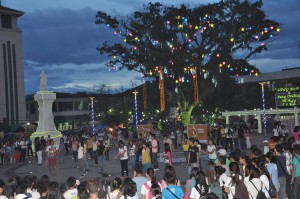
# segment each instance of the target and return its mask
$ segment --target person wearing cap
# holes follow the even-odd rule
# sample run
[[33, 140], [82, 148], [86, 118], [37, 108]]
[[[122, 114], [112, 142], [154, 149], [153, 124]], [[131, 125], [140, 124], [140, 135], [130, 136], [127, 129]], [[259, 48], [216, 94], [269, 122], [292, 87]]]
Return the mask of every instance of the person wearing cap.
[[226, 157], [227, 151], [224, 149], [220, 149], [216, 152], [219, 154], [219, 158], [214, 161], [215, 165], [218, 166], [219, 166], [219, 160], [221, 157], [225, 157], [226, 159], [226, 166], [229, 166], [230, 162], [230, 160]]

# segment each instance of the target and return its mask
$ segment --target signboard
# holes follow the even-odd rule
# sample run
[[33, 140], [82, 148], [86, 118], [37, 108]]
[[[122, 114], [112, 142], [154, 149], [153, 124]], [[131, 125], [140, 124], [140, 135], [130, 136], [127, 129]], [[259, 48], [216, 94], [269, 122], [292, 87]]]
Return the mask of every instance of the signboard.
[[198, 140], [200, 140], [207, 141], [208, 139], [209, 126], [204, 124], [189, 124], [187, 127], [187, 131], [189, 139], [191, 137], [192, 137]]
[[138, 134], [142, 134], [143, 136], [146, 132], [150, 132], [153, 133], [154, 131], [153, 124], [146, 124], [142, 125], [138, 125], [138, 129], [137, 130]]
[[275, 96], [276, 104], [277, 107], [292, 107], [300, 105], [300, 94], [299, 87], [290, 87], [288, 88], [276, 88], [275, 90], [277, 91]]

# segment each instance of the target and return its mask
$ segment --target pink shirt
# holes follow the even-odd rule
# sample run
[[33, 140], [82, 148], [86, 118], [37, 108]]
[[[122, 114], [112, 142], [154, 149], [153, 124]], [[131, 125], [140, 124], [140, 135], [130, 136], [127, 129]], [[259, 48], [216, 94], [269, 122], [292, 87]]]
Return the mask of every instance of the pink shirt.
[[293, 132], [293, 135], [295, 139], [295, 141], [299, 141], [300, 140], [299, 136], [300, 132]]
[[170, 165], [172, 162], [171, 152], [169, 151], [167, 152], [166, 153], [168, 157], [169, 161]]
[[[158, 145], [156, 140], [154, 138], [151, 142], [152, 148], [152, 153], [158, 153]], [[156, 148], [153, 148], [154, 147]]]

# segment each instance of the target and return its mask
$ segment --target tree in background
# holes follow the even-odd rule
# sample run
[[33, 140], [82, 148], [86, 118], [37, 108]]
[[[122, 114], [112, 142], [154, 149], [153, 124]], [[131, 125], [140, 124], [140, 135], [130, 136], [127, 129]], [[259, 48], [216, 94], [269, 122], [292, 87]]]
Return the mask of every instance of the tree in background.
[[267, 45], [277, 36], [280, 30], [278, 22], [267, 19], [262, 7], [262, 0], [252, 1], [224, 0], [217, 3], [196, 6], [192, 8], [182, 5], [178, 7], [172, 6], [165, 6], [159, 3], [150, 3], [146, 5], [139, 11], [135, 11], [131, 15], [114, 17], [100, 10], [96, 16], [96, 23], [105, 25], [113, 31], [120, 39], [113, 43], [104, 42], [97, 50], [101, 53], [107, 54], [110, 59], [105, 65], [117, 70], [124, 68], [140, 72], [145, 76], [162, 76], [170, 81], [173, 90], [178, 89], [181, 93], [177, 98], [182, 113], [190, 113], [196, 97], [192, 100], [191, 87], [195, 92], [199, 92], [202, 102], [206, 105], [212, 102], [213, 106], [227, 106], [226, 98], [221, 100], [216, 98], [208, 100], [215, 91], [226, 93], [229, 88], [228, 85], [223, 85], [224, 76], [237, 75], [258, 75], [258, 69], [247, 63], [250, 57], [267, 49]]

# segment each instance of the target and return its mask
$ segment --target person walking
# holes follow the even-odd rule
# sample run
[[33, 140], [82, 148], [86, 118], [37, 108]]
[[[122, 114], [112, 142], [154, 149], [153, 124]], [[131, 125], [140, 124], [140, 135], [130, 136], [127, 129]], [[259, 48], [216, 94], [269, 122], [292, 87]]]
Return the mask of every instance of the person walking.
[[142, 159], [143, 169], [146, 170], [149, 168], [150, 168], [151, 164], [151, 159], [150, 152], [149, 143], [145, 141], [143, 144], [142, 157]]
[[188, 173], [190, 176], [192, 168], [195, 167], [199, 167], [199, 152], [198, 147], [194, 145], [194, 138], [189, 138], [189, 148], [188, 153], [189, 151], [188, 158]]
[[134, 170], [134, 169], [136, 165], [136, 146], [134, 142], [135, 141], [131, 139], [131, 141], [130, 139], [128, 144], [129, 152], [129, 157], [131, 166], [133, 170]]
[[125, 146], [123, 141], [121, 139], [119, 142], [119, 153], [115, 156], [114, 160], [115, 159], [119, 157], [120, 158], [121, 170], [122, 176], [123, 178], [125, 174], [127, 178], [128, 176], [128, 160], [127, 147]]

